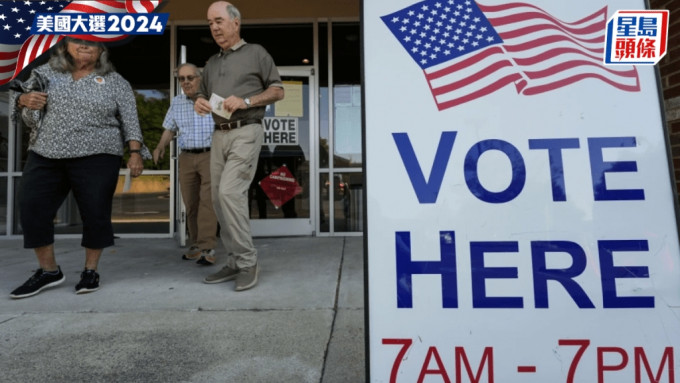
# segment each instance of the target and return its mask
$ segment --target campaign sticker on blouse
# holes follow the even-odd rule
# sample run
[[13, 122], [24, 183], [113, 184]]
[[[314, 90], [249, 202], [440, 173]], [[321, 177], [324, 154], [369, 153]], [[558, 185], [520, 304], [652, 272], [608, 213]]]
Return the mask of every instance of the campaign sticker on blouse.
[[103, 85], [105, 83], [105, 79], [101, 76], [96, 76], [94, 79], [95, 82], [101, 85]]

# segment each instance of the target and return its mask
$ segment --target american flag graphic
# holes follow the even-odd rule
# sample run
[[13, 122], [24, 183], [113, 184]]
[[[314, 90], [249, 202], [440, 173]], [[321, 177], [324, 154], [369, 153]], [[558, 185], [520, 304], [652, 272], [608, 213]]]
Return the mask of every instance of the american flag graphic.
[[551, 91], [585, 79], [596, 79], [624, 91], [635, 92], [640, 90], [638, 75], [634, 66], [610, 67], [603, 65], [607, 12], [605, 7], [577, 21], [568, 23], [559, 20], [540, 8], [527, 3], [511, 3], [489, 6], [482, 5], [470, 0], [425, 0], [380, 18], [423, 71], [439, 110], [450, 108], [485, 96], [511, 84], [521, 95], [533, 95]]
[[[30, 31], [36, 14], [43, 13], [148, 13], [153, 11], [161, 1], [106, 0], [97, 1], [0, 1], [0, 86], [9, 82], [36, 58], [48, 50], [64, 37], [60, 35], [32, 35]], [[115, 41], [123, 39], [127, 35], [81, 35], [76, 37], [88, 40], [101, 41]]]

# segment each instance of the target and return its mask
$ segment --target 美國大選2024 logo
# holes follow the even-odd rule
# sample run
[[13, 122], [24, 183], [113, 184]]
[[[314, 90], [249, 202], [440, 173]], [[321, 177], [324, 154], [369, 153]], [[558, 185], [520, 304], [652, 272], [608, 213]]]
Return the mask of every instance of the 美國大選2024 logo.
[[618, 10], [609, 20], [607, 24], [604, 60], [604, 65], [654, 65], [660, 61], [666, 53], [669, 18], [669, 10]]
[[36, 16], [31, 29], [31, 33], [46, 35], [56, 34], [67, 35], [117, 35], [121, 34], [130, 35], [162, 35], [169, 17], [168, 13], [138, 13], [134, 14], [122, 13], [95, 14], [43, 13]]

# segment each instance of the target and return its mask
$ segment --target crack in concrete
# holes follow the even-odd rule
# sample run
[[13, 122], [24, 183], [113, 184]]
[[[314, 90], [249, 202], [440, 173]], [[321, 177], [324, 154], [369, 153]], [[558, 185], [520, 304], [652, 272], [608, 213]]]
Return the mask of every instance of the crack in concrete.
[[343, 238], [340, 265], [339, 263], [338, 276], [336, 282], [336, 286], [334, 299], [333, 310], [333, 316], [330, 328], [330, 332], [328, 338], [325, 348], [323, 358], [323, 364], [321, 370], [319, 383], [322, 383], [324, 378], [330, 345], [335, 328], [336, 319], [338, 314], [338, 305], [340, 290], [340, 286], [341, 282], [343, 265], [345, 256], [346, 238]]
[[16, 317], [12, 317], [2, 321], [0, 321], [0, 325], [4, 324], [17, 318], [19, 317], [17, 315]]

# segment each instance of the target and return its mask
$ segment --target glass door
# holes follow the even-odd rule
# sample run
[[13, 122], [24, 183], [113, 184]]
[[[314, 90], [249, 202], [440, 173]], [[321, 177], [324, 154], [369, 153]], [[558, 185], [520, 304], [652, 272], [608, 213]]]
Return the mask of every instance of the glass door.
[[273, 236], [310, 235], [314, 234], [317, 201], [316, 160], [315, 146], [316, 118], [316, 106], [314, 94], [316, 89], [313, 67], [278, 67], [284, 84], [285, 96], [283, 100], [267, 107], [263, 125], [265, 133], [264, 142], [261, 150], [257, 171], [249, 192], [249, 203], [252, 232], [253, 236]]

